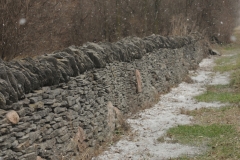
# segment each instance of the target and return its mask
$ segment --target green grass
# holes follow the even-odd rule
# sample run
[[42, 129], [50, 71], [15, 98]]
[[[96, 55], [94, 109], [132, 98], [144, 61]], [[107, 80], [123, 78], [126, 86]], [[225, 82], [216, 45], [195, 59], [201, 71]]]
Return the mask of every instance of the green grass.
[[180, 143], [190, 145], [197, 146], [204, 149], [203, 150], [202, 154], [191, 157], [190, 158], [187, 154], [175, 159], [182, 160], [186, 160], [195, 159], [200, 160], [204, 159], [205, 160], [219, 159], [226, 160], [224, 159], [236, 160], [240, 159], [240, 114], [240, 107], [236, 106], [228, 106], [220, 108], [202, 108], [197, 110], [189, 111], [188, 110], [187, 114], [194, 117], [194, 125], [183, 125], [172, 128], [168, 130], [166, 136], [172, 139], [172, 141], [176, 141]]
[[219, 58], [214, 62], [216, 62], [216, 66], [214, 68], [215, 71], [220, 72], [229, 72], [231, 73], [230, 78], [231, 78], [230, 83], [229, 85], [225, 85], [209, 86], [208, 85], [207, 90], [204, 94], [194, 97], [199, 101], [210, 102], [217, 101], [225, 103], [239, 103], [240, 101], [240, 51], [236, 54]]
[[199, 101], [210, 102], [214, 102], [216, 101], [224, 103], [228, 103], [228, 102], [232, 103], [236, 103], [240, 102], [240, 94], [234, 93], [230, 93], [224, 92], [226, 93], [217, 92], [207, 91], [207, 92], [201, 95], [194, 97]]
[[174, 139], [177, 139], [180, 143], [187, 144], [193, 144], [195, 145], [200, 143], [198, 142], [202, 142], [206, 140], [211, 140], [211, 138], [218, 138], [224, 135], [228, 135], [233, 133], [234, 131], [233, 127], [229, 125], [221, 125], [213, 124], [208, 126], [194, 125], [190, 126], [186, 125], [181, 125], [174, 128], [169, 129], [167, 133], [167, 135], [171, 135], [170, 136], [174, 135]]
[[[199, 155], [195, 156], [194, 159], [238, 159], [240, 158], [240, 145], [239, 133], [238, 133], [233, 125], [227, 125], [214, 124], [210, 125], [193, 125], [191, 126], [183, 125], [172, 128], [168, 130], [167, 135], [172, 137], [173, 139], [177, 139], [179, 143], [186, 144], [190, 144], [196, 146], [206, 146], [208, 150], [208, 152], [201, 155]], [[194, 158], [193, 157], [183, 156], [179, 158], [176, 159], [192, 159]]]
[[[227, 159], [232, 160], [236, 160], [240, 159], [240, 47], [239, 49], [240, 43], [239, 41], [238, 43], [231, 46], [229, 45], [222, 48], [222, 53], [229, 56], [223, 56], [219, 58], [215, 61], [216, 63], [214, 70], [221, 73], [226, 72], [230, 72], [231, 76], [230, 75], [231, 80], [229, 85], [213, 85], [207, 86], [207, 91], [201, 95], [194, 97], [199, 101], [208, 102], [212, 102], [216, 101], [224, 103], [228, 103], [228, 106], [220, 108], [203, 108], [198, 110], [188, 111], [182, 110], [181, 113], [193, 116], [194, 120], [193, 119], [194, 125], [183, 125], [179, 126], [169, 129], [166, 135], [174, 141], [184, 144], [192, 145], [202, 147], [207, 149], [200, 155], [196, 155], [193, 157], [189, 157], [187, 154], [175, 159], [182, 160], [196, 159], [199, 160], [225, 160]], [[164, 138], [160, 137], [159, 140], [164, 140]]]
[[217, 64], [214, 68], [215, 71], [224, 72], [235, 70], [240, 68], [240, 54], [236, 54], [236, 55], [229, 56], [227, 57], [223, 57], [216, 60], [215, 63]]
[[231, 80], [230, 83], [231, 87], [235, 89], [236, 90], [238, 91], [236, 92], [240, 92], [240, 69], [237, 70], [233, 71], [235, 72], [232, 72], [231, 76]]

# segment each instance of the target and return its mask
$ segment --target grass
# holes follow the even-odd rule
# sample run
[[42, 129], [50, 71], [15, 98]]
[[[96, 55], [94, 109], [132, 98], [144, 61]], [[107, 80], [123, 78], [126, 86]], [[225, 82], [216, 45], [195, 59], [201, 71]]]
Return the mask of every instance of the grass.
[[240, 54], [235, 54], [237, 55], [227, 56], [229, 57], [224, 57], [220, 58], [215, 61], [217, 65], [214, 68], [215, 71], [224, 72], [236, 70], [240, 68]]
[[207, 91], [207, 92], [201, 95], [195, 97], [198, 101], [211, 102], [217, 101], [219, 102], [226, 103], [230, 102], [228, 103], [239, 103], [240, 101], [240, 93], [236, 93], [220, 92]]
[[[194, 157], [190, 157], [185, 155], [175, 159], [183, 160], [196, 159], [200, 160], [204, 159], [209, 160], [215, 159], [220, 160], [236, 160], [240, 159], [240, 47], [240, 41], [233, 45], [229, 45], [221, 48], [221, 52], [228, 56], [223, 56], [215, 61], [216, 63], [214, 70], [221, 73], [226, 72], [230, 72], [231, 76], [230, 75], [231, 80], [229, 85], [213, 85], [207, 86], [207, 91], [201, 95], [195, 97], [198, 101], [211, 102], [216, 101], [229, 104], [227, 106], [220, 108], [204, 108], [196, 110], [191, 111], [182, 109], [180, 114], [185, 114], [193, 116], [193, 125], [183, 125], [179, 126], [169, 129], [166, 135], [169, 138], [180, 143], [185, 144], [203, 147], [207, 150], [200, 155], [195, 155]], [[157, 140], [162, 141], [166, 138], [161, 137]], [[240, 31], [236, 37], [240, 39]]]
[[[186, 125], [181, 125], [174, 128], [169, 129], [167, 133], [168, 138], [169, 137], [173, 137], [173, 139], [177, 139], [179, 143], [188, 144], [200, 146], [204, 145], [207, 141], [211, 141], [214, 139], [218, 139], [222, 137], [231, 135], [235, 133], [233, 126], [229, 125], [219, 125], [215, 124], [207, 125], [201, 125], [195, 124], [190, 126]], [[208, 146], [212, 147], [211, 143], [208, 143]]]
[[[207, 86], [207, 90], [204, 94], [194, 97], [199, 101], [209, 102], [218, 101], [224, 103], [239, 103], [240, 101], [240, 52], [239, 48], [237, 49], [236, 50], [236, 45], [233, 49], [233, 50], [235, 54], [228, 56], [224, 56], [216, 60], [216, 66], [214, 67], [214, 71], [223, 73], [224, 72], [230, 72], [231, 74], [230, 76], [231, 80], [229, 85], [227, 85]], [[229, 47], [228, 50], [230, 50]]]
[[183, 160], [198, 159], [196, 160], [209, 159], [209, 160], [216, 159], [223, 159], [221, 160], [230, 159], [240, 159], [240, 115], [240, 106], [228, 106], [221, 108], [217, 109], [211, 108], [204, 108], [197, 110], [186, 112], [190, 115], [194, 117], [194, 125], [183, 125], [172, 128], [168, 130], [166, 136], [178, 141], [179, 143], [192, 145], [202, 147], [208, 150], [202, 154], [191, 157], [184, 155], [175, 159]]

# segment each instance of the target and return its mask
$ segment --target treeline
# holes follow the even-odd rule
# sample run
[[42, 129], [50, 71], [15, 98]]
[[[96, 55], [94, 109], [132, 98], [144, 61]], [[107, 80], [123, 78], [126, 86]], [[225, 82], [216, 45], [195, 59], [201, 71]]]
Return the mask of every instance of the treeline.
[[10, 60], [18, 56], [32, 56], [47, 53], [64, 48], [71, 45], [80, 45], [88, 41], [92, 42], [105, 41], [115, 41], [121, 38], [132, 35], [143, 37], [154, 33], [164, 35], [183, 35], [190, 34], [194, 32], [199, 32], [212, 40], [225, 43], [229, 42], [230, 35], [238, 17], [238, 6], [239, 0], [40, 0], [0, 0], [0, 36], [0, 57], [5, 60]]

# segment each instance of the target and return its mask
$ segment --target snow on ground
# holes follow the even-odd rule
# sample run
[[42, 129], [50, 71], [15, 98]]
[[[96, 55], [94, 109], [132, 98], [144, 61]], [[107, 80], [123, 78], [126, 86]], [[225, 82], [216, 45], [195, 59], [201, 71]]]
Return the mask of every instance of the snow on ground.
[[191, 117], [180, 113], [180, 109], [183, 108], [190, 110], [193, 110], [197, 108], [208, 107], [219, 107], [225, 105], [216, 102], [214, 103], [197, 102], [193, 97], [202, 93], [206, 90], [205, 87], [208, 84], [225, 84], [229, 83], [229, 75], [227, 74], [214, 73], [212, 70], [214, 63], [214, 57], [203, 60], [199, 65], [199, 69], [195, 71], [191, 71], [190, 75], [194, 82], [195, 83], [189, 84], [184, 82], [180, 84], [177, 88], [173, 88], [171, 92], [161, 97], [160, 101], [153, 107], [145, 110], [127, 120], [131, 127], [132, 131], [136, 135], [133, 137], [127, 136], [123, 137], [120, 141], [110, 147], [108, 151], [106, 151], [101, 155], [97, 157], [93, 158], [93, 160], [148, 160], [146, 159], [157, 160], [175, 158], [183, 154], [187, 155], [191, 155], [200, 153], [203, 149], [195, 147], [183, 145], [176, 143], [159, 142], [157, 139], [163, 136], [169, 128], [179, 125], [190, 124], [191, 122]]

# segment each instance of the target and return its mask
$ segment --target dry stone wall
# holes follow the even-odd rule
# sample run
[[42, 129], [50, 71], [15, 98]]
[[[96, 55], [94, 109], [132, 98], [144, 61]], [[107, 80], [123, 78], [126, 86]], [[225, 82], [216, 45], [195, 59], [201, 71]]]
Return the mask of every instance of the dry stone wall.
[[121, 125], [122, 117], [139, 110], [156, 101], [157, 97], [162, 93], [167, 92], [170, 88], [175, 86], [185, 79], [189, 69], [195, 69], [200, 61], [208, 54], [208, 45], [198, 37], [194, 36], [184, 37], [164, 37], [157, 35], [153, 35], [142, 39], [135, 37], [129, 37], [115, 43], [88, 43], [80, 47], [72, 46], [62, 51], [34, 58], [28, 58], [16, 61], [8, 62], [0, 61], [0, 157], [6, 160], [12, 160], [19, 159], [23, 160], [44, 159], [74, 159], [77, 157], [87, 158], [88, 154], [112, 136], [114, 130]]

